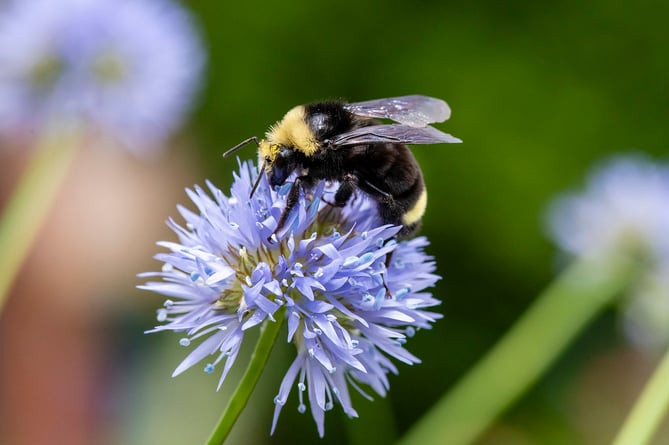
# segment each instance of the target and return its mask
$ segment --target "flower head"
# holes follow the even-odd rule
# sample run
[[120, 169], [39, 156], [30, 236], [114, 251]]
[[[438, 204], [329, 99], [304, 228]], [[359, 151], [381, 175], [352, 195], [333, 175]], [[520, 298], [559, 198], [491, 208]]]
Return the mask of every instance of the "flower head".
[[669, 166], [656, 163], [640, 156], [626, 156], [612, 159], [595, 170], [590, 177], [585, 191], [564, 196], [557, 199], [550, 208], [548, 221], [551, 234], [561, 249], [574, 256], [597, 256], [603, 258], [612, 255], [633, 255], [643, 261], [644, 271], [633, 289], [632, 296], [627, 302], [625, 314], [626, 326], [633, 338], [643, 344], [664, 343], [669, 340], [669, 247]]
[[419, 328], [428, 328], [440, 315], [425, 309], [440, 303], [424, 290], [436, 284], [435, 263], [422, 250], [428, 244], [424, 237], [398, 242], [394, 238], [400, 227], [379, 224], [374, 205], [362, 196], [357, 196], [343, 209], [333, 207], [325, 202], [336, 189], [322, 181], [308, 196], [302, 195], [283, 228], [275, 233], [290, 183], [273, 191], [264, 178], [250, 200], [249, 193], [257, 173], [252, 163], [243, 163], [227, 196], [208, 182], [209, 193], [199, 187], [186, 191], [197, 207], [197, 213], [179, 207], [187, 226], [181, 227], [171, 220], [169, 224], [178, 235], [180, 241], [158, 243], [170, 251], [155, 257], [164, 263], [162, 272], [144, 275], [161, 277], [163, 281], [151, 282], [142, 287], [171, 297], [158, 313], [159, 326], [152, 331], [172, 330], [185, 333], [180, 344], [187, 345], [201, 337], [202, 341], [175, 370], [175, 376], [212, 354], [214, 358], [203, 368], [209, 373], [223, 361], [219, 387], [235, 360], [246, 331], [275, 316], [281, 307], [286, 307], [287, 341], [295, 345], [297, 356], [286, 373], [276, 397], [273, 430], [281, 410], [293, 388], [297, 386], [298, 410], [305, 413], [308, 403], [320, 435], [324, 435], [324, 413], [338, 403], [350, 417], [357, 416], [349, 396], [349, 386], [363, 393], [359, 383], [384, 396], [389, 386], [387, 374], [398, 372], [390, 358], [410, 364], [420, 361], [405, 349], [404, 344]]
[[200, 78], [204, 60], [202, 48], [192, 23], [186, 12], [170, 0], [117, 0], [112, 2], [101, 0], [29, 0], [12, 2], [0, 11], [0, 132], [8, 132], [40, 130], [49, 123], [90, 125], [126, 143], [130, 149], [145, 150], [161, 141], [179, 124], [191, 103]]

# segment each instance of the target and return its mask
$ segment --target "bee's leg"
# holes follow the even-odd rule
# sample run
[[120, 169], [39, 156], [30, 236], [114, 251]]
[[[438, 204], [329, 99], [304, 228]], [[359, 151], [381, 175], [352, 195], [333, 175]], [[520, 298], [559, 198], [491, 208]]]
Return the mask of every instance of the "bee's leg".
[[[381, 206], [386, 209], [394, 209], [396, 205], [393, 195], [379, 188], [370, 182], [365, 180], [365, 184], [369, 187], [376, 191], [382, 197]], [[393, 251], [386, 254], [385, 263], [385, 267], [386, 273], [383, 278], [383, 284], [386, 291], [386, 298], [392, 298], [391, 292], [387, 284], [386, 279], [391, 262], [393, 253]], [[384, 245], [391, 240], [397, 240], [397, 235], [389, 238], [384, 242]], [[381, 215], [386, 219], [388, 218], [388, 215]]]
[[[300, 190], [302, 187], [302, 182], [305, 181], [306, 176], [298, 176], [294, 181], [288, 193], [286, 201], [286, 205], [281, 215], [276, 228], [272, 234], [273, 235], [277, 234], [281, 230], [285, 224], [290, 213], [297, 203], [298, 203], [300, 194]], [[271, 241], [272, 235], [267, 239]]]
[[334, 200], [334, 205], [337, 207], [341, 207], [345, 206], [353, 194], [357, 187], [358, 182], [358, 178], [351, 174], [346, 174], [343, 179], [335, 195]]
[[389, 268], [391, 264], [392, 254], [393, 256], [393, 251], [390, 252], [386, 254], [385, 263], [385, 273], [383, 277], [383, 284], [386, 291], [386, 297], [387, 299], [392, 298], [392, 295], [386, 281], [387, 274], [389, 273]]
[[347, 203], [353, 194], [357, 187], [358, 182], [358, 178], [351, 174], [346, 174], [342, 180], [339, 187], [335, 193], [334, 202], [324, 201], [328, 204], [334, 207], [344, 207]]
[[374, 190], [379, 194], [387, 201], [390, 203], [394, 202], [394, 200], [393, 195], [379, 188], [370, 182], [366, 180], [365, 179], [365, 184]]
[[[343, 179], [340, 186], [335, 194], [335, 198], [334, 203], [327, 203], [336, 207], [343, 207], [348, 201], [357, 187], [358, 183], [358, 178], [348, 173]], [[383, 200], [383, 205], [387, 207], [395, 205], [395, 200], [391, 194], [382, 190], [373, 184], [366, 180], [364, 180], [365, 184], [379, 194]], [[392, 298], [392, 295], [386, 281], [386, 277], [388, 269], [391, 263], [392, 251], [386, 255], [385, 264], [386, 272], [383, 277], [383, 283], [386, 293], [386, 298]], [[385, 241], [386, 242], [397, 237], [394, 236]]]

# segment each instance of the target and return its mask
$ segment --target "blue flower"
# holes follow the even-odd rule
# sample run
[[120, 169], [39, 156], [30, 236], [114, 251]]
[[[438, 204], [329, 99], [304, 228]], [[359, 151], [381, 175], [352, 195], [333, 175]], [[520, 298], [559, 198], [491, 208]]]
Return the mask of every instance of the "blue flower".
[[599, 258], [604, 261], [610, 256], [621, 255], [631, 255], [640, 260], [644, 269], [632, 287], [630, 298], [624, 302], [624, 313], [625, 327], [632, 340], [645, 347], [665, 349], [669, 341], [669, 249], [669, 165], [654, 162], [640, 155], [629, 155], [615, 157], [601, 165], [590, 174], [585, 191], [559, 197], [549, 209], [548, 222], [551, 236], [562, 250], [571, 256]]
[[3, 133], [42, 130], [47, 125], [89, 125], [127, 144], [129, 149], [141, 153], [156, 146], [178, 126], [189, 108], [199, 83], [204, 62], [204, 54], [192, 22], [184, 10], [170, 0], [24, 0], [11, 2], [0, 10], [0, 128]]
[[405, 343], [419, 328], [429, 328], [440, 315], [426, 309], [441, 303], [425, 290], [436, 284], [435, 262], [423, 252], [428, 241], [423, 237], [397, 242], [394, 238], [400, 227], [379, 224], [374, 204], [361, 195], [357, 196], [342, 210], [325, 203], [332, 199], [336, 185], [322, 182], [307, 196], [302, 196], [282, 229], [274, 233], [284, 208], [289, 184], [272, 191], [264, 177], [251, 200], [249, 194], [257, 173], [253, 163], [242, 163], [228, 197], [209, 182], [208, 192], [198, 187], [186, 191], [197, 208], [196, 213], [179, 206], [185, 227], [169, 220], [169, 225], [178, 234], [179, 242], [160, 242], [169, 251], [156, 256], [164, 265], [161, 272], [142, 275], [162, 278], [141, 287], [170, 297], [158, 312], [158, 320], [163, 323], [150, 332], [169, 330], [185, 333], [180, 343], [188, 347], [196, 339], [203, 339], [175, 370], [174, 376], [210, 356], [214, 356], [203, 368], [210, 373], [223, 361], [219, 387], [236, 358], [246, 331], [267, 320], [273, 321], [278, 309], [286, 307], [287, 341], [295, 346], [297, 354], [285, 375], [275, 400], [274, 429], [280, 412], [293, 388], [297, 387], [298, 411], [305, 412], [308, 404], [320, 435], [324, 435], [324, 413], [338, 403], [349, 417], [357, 416], [350, 399], [350, 387], [364, 394], [364, 385], [383, 397], [389, 388], [388, 373], [398, 373], [392, 358], [411, 365], [420, 361], [405, 349]]
[[591, 173], [585, 192], [573, 193], [559, 197], [550, 207], [548, 223], [551, 235], [562, 249], [573, 255], [605, 255], [624, 249], [643, 253], [669, 262], [669, 167], [639, 156], [628, 155], [614, 158], [602, 164]]

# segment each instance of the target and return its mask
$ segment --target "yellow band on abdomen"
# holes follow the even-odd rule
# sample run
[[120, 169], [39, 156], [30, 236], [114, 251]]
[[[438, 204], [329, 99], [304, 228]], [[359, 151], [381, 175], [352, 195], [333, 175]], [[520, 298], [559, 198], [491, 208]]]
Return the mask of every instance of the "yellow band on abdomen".
[[427, 192], [425, 188], [424, 188], [414, 206], [405, 213], [402, 217], [402, 223], [407, 226], [408, 226], [417, 222], [421, 219], [425, 211], [427, 203]]

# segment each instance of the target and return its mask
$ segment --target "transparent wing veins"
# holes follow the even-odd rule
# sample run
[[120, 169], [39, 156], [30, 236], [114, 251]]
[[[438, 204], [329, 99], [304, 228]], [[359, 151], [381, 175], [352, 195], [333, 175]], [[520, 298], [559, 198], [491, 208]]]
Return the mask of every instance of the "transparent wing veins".
[[413, 127], [424, 127], [431, 123], [442, 122], [449, 119], [451, 112], [450, 108], [446, 102], [440, 99], [419, 95], [411, 95], [373, 100], [347, 104], [343, 108], [356, 115], [366, 117], [375, 118], [390, 119], [401, 124]]
[[415, 144], [461, 143], [461, 140], [449, 134], [443, 132], [431, 126], [420, 127], [398, 124], [391, 124], [387, 125], [377, 125], [358, 128], [350, 132], [339, 135], [330, 141], [331, 147], [335, 149], [342, 146], [348, 146], [362, 144], [396, 143]]

